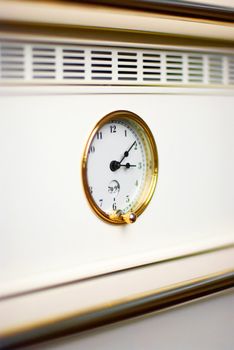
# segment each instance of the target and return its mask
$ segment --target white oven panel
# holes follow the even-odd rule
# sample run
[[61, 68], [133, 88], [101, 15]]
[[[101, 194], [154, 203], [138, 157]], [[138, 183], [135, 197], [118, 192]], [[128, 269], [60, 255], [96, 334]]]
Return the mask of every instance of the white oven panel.
[[[0, 121], [0, 266], [0, 279], [7, 292], [28, 281], [38, 286], [46, 279], [51, 283], [63, 276], [77, 278], [109, 271], [205, 249], [233, 242], [234, 222], [233, 208], [234, 196], [234, 160], [233, 156], [234, 142], [233, 96], [196, 95], [150, 94], [90, 94], [86, 93], [60, 94], [55, 93], [48, 95], [30, 93], [23, 95], [2, 95], [0, 99], [1, 108]], [[125, 109], [136, 113], [149, 125], [157, 143], [159, 160], [159, 174], [157, 187], [151, 203], [135, 224], [124, 226], [113, 226], [98, 219], [89, 206], [83, 191], [81, 176], [81, 163], [82, 155], [88, 136], [99, 119], [112, 111]]]

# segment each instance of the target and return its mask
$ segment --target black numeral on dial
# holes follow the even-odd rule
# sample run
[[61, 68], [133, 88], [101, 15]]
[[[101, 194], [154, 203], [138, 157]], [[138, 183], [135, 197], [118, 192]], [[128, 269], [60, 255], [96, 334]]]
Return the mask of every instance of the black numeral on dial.
[[92, 145], [89, 149], [88, 153], [90, 154], [91, 153], [95, 153], [95, 147]]
[[103, 135], [101, 131], [98, 131], [96, 135], [97, 135], [97, 139], [100, 140], [103, 138]]
[[110, 125], [110, 132], [112, 133], [116, 133], [116, 125]]

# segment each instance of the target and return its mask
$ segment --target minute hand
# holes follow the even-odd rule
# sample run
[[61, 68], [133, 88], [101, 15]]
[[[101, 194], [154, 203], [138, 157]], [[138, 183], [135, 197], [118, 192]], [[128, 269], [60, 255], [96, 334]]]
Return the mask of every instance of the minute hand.
[[136, 142], [135, 140], [128, 150], [124, 152], [124, 155], [121, 160], [119, 164], [121, 164], [123, 160], [127, 157], [128, 157], [130, 151], [135, 144]]

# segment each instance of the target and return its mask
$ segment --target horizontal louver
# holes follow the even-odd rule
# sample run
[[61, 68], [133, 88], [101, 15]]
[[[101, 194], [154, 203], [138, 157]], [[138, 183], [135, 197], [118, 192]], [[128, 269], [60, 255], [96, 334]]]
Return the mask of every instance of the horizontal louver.
[[51, 79], [55, 79], [56, 75], [56, 63], [55, 48], [54, 48], [50, 46], [33, 46], [32, 49], [32, 78], [41, 80], [42, 79], [50, 80]]
[[161, 55], [156, 53], [143, 53], [143, 80], [147, 82], [156, 82], [161, 80]]
[[189, 55], [188, 58], [188, 81], [191, 83], [201, 83], [203, 82], [204, 74], [204, 68], [203, 57], [200, 55]]
[[2, 80], [21, 80], [25, 78], [25, 61], [24, 46], [19, 44], [9, 44], [5, 43], [7, 44], [2, 44], [0, 47], [0, 76]]
[[222, 60], [223, 58], [219, 56], [210, 56], [209, 59], [209, 83], [214, 84], [222, 84], [223, 78], [223, 69]]
[[228, 66], [229, 70], [228, 68], [228, 83], [234, 85], [234, 56], [230, 56], [228, 62], [229, 63]]
[[138, 77], [137, 78], [138, 71], [138, 67], [137, 52], [135, 52], [117, 51], [118, 59], [118, 80], [121, 81], [137, 81]]
[[91, 79], [94, 80], [102, 80], [106, 81], [108, 80], [112, 80], [112, 52], [108, 50], [91, 50]]
[[85, 78], [85, 51], [81, 49], [70, 47], [72, 48], [67, 47], [67, 48], [62, 49], [62, 62], [63, 76], [62, 74], [63, 79], [68, 80], [84, 80]]
[[169, 86], [192, 86], [223, 87], [234, 85], [234, 54], [222, 54], [205, 52], [178, 50], [167, 50], [158, 48], [154, 49], [125, 47], [125, 48], [110, 46], [63, 43], [21, 42], [9, 42], [2, 40], [0, 44], [0, 83], [32, 83], [64, 85], [68, 84], [79, 85], [104, 85]]
[[182, 82], [183, 80], [183, 57], [180, 55], [171, 54], [167, 54], [166, 57], [166, 78], [167, 82]]

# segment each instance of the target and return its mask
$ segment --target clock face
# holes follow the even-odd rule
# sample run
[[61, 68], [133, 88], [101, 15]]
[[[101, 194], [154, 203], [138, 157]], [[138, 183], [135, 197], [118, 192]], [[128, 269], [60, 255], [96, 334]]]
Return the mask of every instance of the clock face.
[[95, 212], [103, 219], [109, 222], [118, 224], [134, 222], [144, 209], [148, 203], [153, 193], [156, 184], [157, 172], [157, 152], [155, 143], [152, 134], [147, 126], [141, 118], [130, 112], [124, 111], [118, 111], [110, 114], [103, 118], [96, 126], [89, 139], [83, 158], [83, 179], [85, 192], [90, 203]]

